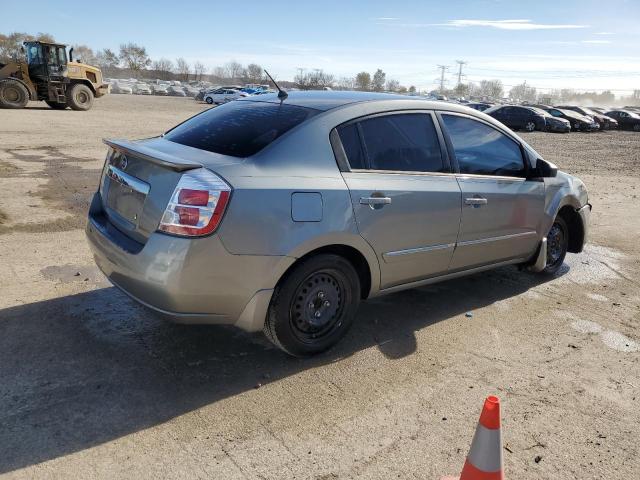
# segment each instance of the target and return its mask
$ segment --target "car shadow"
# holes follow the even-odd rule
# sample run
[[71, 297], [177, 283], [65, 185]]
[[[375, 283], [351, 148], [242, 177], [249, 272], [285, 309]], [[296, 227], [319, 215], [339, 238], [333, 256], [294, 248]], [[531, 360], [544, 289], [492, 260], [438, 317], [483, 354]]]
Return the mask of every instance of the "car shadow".
[[331, 351], [309, 359], [292, 359], [276, 349], [260, 334], [247, 334], [231, 327], [177, 325], [160, 320], [112, 287], [0, 310], [0, 474], [76, 452], [159, 424], [200, 407], [309, 369], [340, 360], [374, 345], [389, 359], [402, 358], [415, 352], [417, 347], [415, 333], [436, 323], [522, 293], [550, 278], [521, 272], [509, 267], [431, 286], [419, 288], [372, 299], [362, 304], [356, 321], [347, 338]]

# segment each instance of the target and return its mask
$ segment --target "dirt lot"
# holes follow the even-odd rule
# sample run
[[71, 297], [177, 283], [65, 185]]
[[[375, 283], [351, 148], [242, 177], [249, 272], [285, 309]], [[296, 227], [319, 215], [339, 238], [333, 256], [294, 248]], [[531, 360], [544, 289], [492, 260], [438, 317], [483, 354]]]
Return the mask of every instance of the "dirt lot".
[[90, 112], [54, 111], [37, 104], [25, 111], [0, 111], [0, 476], [11, 478], [305, 478], [317, 479], [372, 478], [435, 479], [461, 470], [485, 395], [496, 393], [502, 398], [506, 477], [516, 479], [577, 479], [636, 478], [640, 469], [640, 242], [640, 134], [625, 132], [562, 135], [535, 133], [525, 137], [544, 157], [586, 180], [594, 207], [590, 245], [582, 255], [569, 255], [566, 266], [556, 278], [543, 278], [508, 268], [365, 302], [350, 336], [335, 350], [312, 360], [291, 360], [260, 337], [222, 327], [186, 327], [167, 323], [142, 310], [105, 282], [93, 264], [82, 232], [87, 202], [96, 187], [105, 152], [101, 137], [134, 138], [155, 135], [206, 107], [189, 99], [113, 96], [98, 100]]

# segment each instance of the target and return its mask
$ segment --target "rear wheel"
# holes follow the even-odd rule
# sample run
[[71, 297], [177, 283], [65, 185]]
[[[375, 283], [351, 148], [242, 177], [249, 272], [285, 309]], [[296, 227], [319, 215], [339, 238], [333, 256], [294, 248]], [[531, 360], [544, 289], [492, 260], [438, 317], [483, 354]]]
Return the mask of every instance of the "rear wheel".
[[0, 80], [0, 107], [5, 108], [11, 108], [15, 109], [24, 108], [27, 104], [29, 100], [29, 93], [26, 87], [19, 81], [11, 79]]
[[344, 257], [332, 254], [321, 254], [303, 261], [293, 269], [275, 289], [264, 327], [264, 333], [274, 344], [287, 353], [294, 356], [309, 356], [326, 350], [342, 339], [350, 327], [356, 314], [360, 298], [360, 280], [354, 268]]
[[213, 104], [213, 99], [211, 97], [207, 97], [205, 100], [207, 104]]
[[640, 124], [636, 124], [633, 126], [633, 130], [637, 132], [640, 132]]
[[66, 109], [69, 106], [65, 103], [62, 103], [50, 101], [45, 101], [46, 104], [53, 109], [62, 110]]
[[541, 272], [548, 274], [556, 273], [563, 264], [567, 252], [569, 237], [569, 233], [567, 225], [563, 218], [558, 216], [555, 220], [547, 236], [547, 261], [545, 269]]
[[93, 93], [89, 87], [83, 84], [74, 84], [67, 93], [67, 105], [74, 110], [81, 111], [89, 110], [92, 106], [94, 98]]

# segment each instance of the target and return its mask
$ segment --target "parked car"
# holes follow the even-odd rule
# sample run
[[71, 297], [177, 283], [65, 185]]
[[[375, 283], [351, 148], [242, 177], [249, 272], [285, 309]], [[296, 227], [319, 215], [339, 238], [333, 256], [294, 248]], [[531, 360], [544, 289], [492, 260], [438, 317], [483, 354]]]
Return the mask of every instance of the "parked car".
[[529, 107], [510, 105], [499, 105], [485, 110], [484, 113], [496, 119], [508, 127], [514, 130], [524, 130], [530, 132], [535, 130], [546, 131], [546, 123], [544, 114]]
[[572, 131], [585, 131], [589, 132], [598, 130], [599, 126], [592, 117], [585, 116], [571, 110], [562, 109], [545, 105], [536, 105], [534, 106], [546, 111], [555, 118], [562, 118], [570, 122]]
[[621, 129], [631, 130], [636, 131], [640, 131], [640, 114], [627, 110], [613, 110], [606, 113], [606, 115], [618, 121], [619, 127]]
[[151, 95], [152, 93], [150, 87], [146, 83], [142, 83], [140, 82], [133, 85], [133, 92], [134, 94], [143, 95]]
[[196, 88], [189, 86], [185, 86], [184, 85], [183, 90], [186, 96], [193, 97], [195, 98], [199, 93], [199, 90]]
[[476, 110], [480, 111], [484, 111], [494, 106], [493, 104], [481, 102], [471, 102], [473, 103], [468, 103], [467, 106]]
[[585, 116], [593, 118], [599, 126], [599, 130], [606, 130], [618, 127], [618, 122], [614, 119], [594, 110], [590, 108], [577, 106], [558, 106], [558, 108], [574, 111]]
[[169, 95], [168, 89], [168, 85], [164, 84], [157, 84], [152, 86], [152, 90], [154, 95], [158, 95], [165, 96]]
[[226, 88], [220, 88], [206, 93], [203, 98], [206, 103], [211, 104], [218, 104], [225, 103], [229, 101], [234, 100], [238, 98], [249, 96], [250, 95], [239, 90], [232, 89]]
[[172, 85], [167, 88], [168, 93], [169, 95], [174, 96], [185, 97], [186, 95], [184, 91], [182, 86], [178, 85]]
[[111, 87], [110, 92], [116, 94], [132, 94], [133, 92], [132, 88], [130, 86], [120, 83], [115, 83], [111, 84]]
[[319, 353], [341, 340], [353, 322], [361, 300], [510, 264], [549, 274], [559, 271], [567, 252], [581, 252], [587, 236], [590, 206], [585, 185], [577, 178], [560, 171], [501, 123], [479, 112], [455, 104], [364, 92], [299, 92], [280, 98], [276, 95], [250, 96], [198, 114], [159, 137], [135, 141], [106, 140], [109, 147], [100, 185], [91, 202], [86, 231], [96, 264], [112, 282], [142, 305], [180, 322], [233, 324], [247, 331], [263, 331], [274, 344], [290, 354], [301, 356]]

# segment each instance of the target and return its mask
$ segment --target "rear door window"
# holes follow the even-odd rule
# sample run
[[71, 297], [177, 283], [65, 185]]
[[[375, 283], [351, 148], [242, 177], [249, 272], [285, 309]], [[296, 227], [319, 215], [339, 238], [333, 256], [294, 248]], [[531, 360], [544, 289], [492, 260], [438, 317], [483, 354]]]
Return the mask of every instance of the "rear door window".
[[449, 170], [443, 159], [437, 134], [431, 115], [418, 113], [378, 116], [345, 126], [338, 129], [351, 168], [364, 168], [354, 165], [362, 165], [374, 170], [417, 172], [448, 172]]
[[519, 145], [506, 135], [494, 128], [484, 123], [465, 117], [443, 114], [442, 117], [454, 151], [461, 173], [466, 174], [524, 177], [526, 173], [522, 152]]
[[233, 101], [195, 116], [171, 130], [165, 135], [165, 139], [188, 146], [225, 155], [237, 157], [245, 157], [253, 155], [296, 126], [317, 114], [318, 110], [286, 104], [254, 101]]

